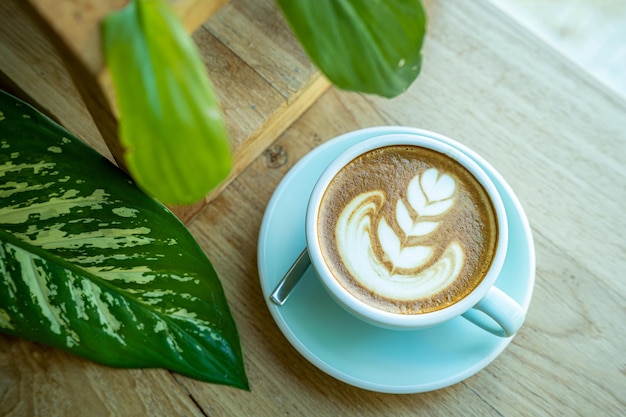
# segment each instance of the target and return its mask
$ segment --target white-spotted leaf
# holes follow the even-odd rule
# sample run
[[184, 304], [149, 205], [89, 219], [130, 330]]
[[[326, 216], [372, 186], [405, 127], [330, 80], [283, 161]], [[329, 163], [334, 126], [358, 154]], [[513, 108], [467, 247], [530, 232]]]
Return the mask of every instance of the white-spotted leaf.
[[156, 367], [169, 369], [200, 380], [248, 388], [238, 334], [219, 280], [211, 264], [188, 230], [167, 208], [138, 189], [127, 175], [67, 131], [25, 103], [0, 90], [0, 332], [47, 344], [106, 365], [124, 367]]

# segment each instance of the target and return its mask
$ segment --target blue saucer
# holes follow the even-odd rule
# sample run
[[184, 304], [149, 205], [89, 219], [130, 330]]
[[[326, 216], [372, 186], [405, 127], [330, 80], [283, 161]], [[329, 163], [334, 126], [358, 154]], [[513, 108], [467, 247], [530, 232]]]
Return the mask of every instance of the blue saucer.
[[482, 158], [464, 146], [434, 133], [406, 127], [381, 127], [355, 131], [338, 137], [316, 148], [298, 162], [281, 181], [267, 207], [261, 227], [258, 248], [258, 265], [261, 287], [272, 316], [287, 339], [304, 357], [324, 372], [342, 381], [361, 388], [384, 393], [418, 393], [442, 388], [464, 380], [487, 366], [508, 346], [512, 338], [499, 338], [484, 331], [462, 318], [457, 318], [433, 328], [416, 331], [397, 331], [381, 329], [362, 322], [346, 312], [333, 301], [319, 282], [313, 270], [309, 268], [284, 305], [279, 307], [269, 300], [270, 294], [305, 246], [305, 214], [309, 195], [321, 173], [336, 156], [355, 143], [376, 136], [399, 133], [423, 135], [447, 142], [469, 155], [489, 174], [502, 196], [509, 221], [509, 248], [503, 269], [496, 285], [514, 299], [527, 311], [532, 295], [535, 277], [535, 258], [534, 245], [529, 224], [519, 201], [503, 178]]

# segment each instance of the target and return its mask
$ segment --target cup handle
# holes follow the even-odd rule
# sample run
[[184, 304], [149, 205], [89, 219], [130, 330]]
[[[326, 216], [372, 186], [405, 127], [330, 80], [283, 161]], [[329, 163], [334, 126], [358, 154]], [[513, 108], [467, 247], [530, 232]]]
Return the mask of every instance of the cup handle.
[[473, 307], [462, 315], [466, 319], [481, 328], [499, 337], [509, 337], [514, 335], [520, 328], [525, 318], [525, 314], [522, 308], [509, 296], [494, 285], [483, 298]]

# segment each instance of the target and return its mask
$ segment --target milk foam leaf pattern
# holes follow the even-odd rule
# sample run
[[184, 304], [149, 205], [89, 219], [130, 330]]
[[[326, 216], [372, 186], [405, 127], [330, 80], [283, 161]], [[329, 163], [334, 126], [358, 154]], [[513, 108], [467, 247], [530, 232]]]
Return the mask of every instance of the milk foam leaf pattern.
[[297, 37], [312, 60], [333, 84], [343, 89], [380, 95], [386, 97], [393, 97], [405, 91], [417, 77], [421, 68], [421, 50], [425, 34], [426, 16], [421, 0], [278, 0], [279, 5]]
[[0, 331], [62, 349], [103, 364], [120, 367], [153, 367], [166, 368], [200, 380], [248, 388], [238, 334], [219, 280], [211, 264], [190, 233], [167, 208], [138, 189], [128, 176], [91, 148], [31, 107], [4, 92], [0, 92]]
[[412, 179], [409, 185], [407, 192], [408, 199], [416, 213], [420, 216], [435, 216], [443, 214], [452, 207], [453, 201], [451, 197], [454, 194], [456, 185], [453, 179], [449, 176], [445, 174], [440, 175], [436, 169], [428, 169], [423, 174]]
[[431, 257], [433, 252], [431, 248], [424, 246], [409, 246], [403, 245], [400, 239], [384, 218], [379, 222], [378, 229], [378, 237], [384, 252], [388, 257], [394, 268], [401, 268], [410, 269], [417, 268], [425, 263]]
[[387, 194], [382, 190], [371, 190], [357, 195], [342, 209], [337, 219], [336, 238], [339, 255], [351, 278], [368, 291], [379, 294], [387, 298], [401, 300], [415, 300], [435, 293], [445, 288], [458, 277], [463, 265], [463, 250], [457, 241], [452, 240], [435, 260], [435, 249], [431, 246], [421, 244], [420, 240], [402, 238], [384, 217], [378, 217], [385, 204]]
[[396, 206], [396, 218], [399, 225], [407, 237], [413, 237], [424, 236], [430, 234], [439, 226], [439, 222], [427, 221], [420, 221], [414, 223], [409, 211], [403, 201], [399, 199]]
[[427, 262], [433, 254], [433, 250], [429, 247], [410, 242], [408, 238], [422, 238], [434, 232], [439, 227], [439, 222], [428, 220], [424, 218], [443, 214], [449, 210], [453, 203], [453, 196], [456, 188], [455, 181], [448, 175], [440, 175], [436, 169], [429, 169], [412, 178], [408, 185], [406, 194], [408, 202], [415, 212], [415, 216], [411, 214], [405, 203], [400, 198], [396, 203], [395, 218], [405, 236], [399, 236], [383, 217], [379, 222], [377, 232], [378, 241], [391, 264], [394, 270], [398, 268], [407, 269], [419, 268]]
[[220, 107], [204, 65], [194, 43], [167, 2], [163, 0], [131, 0], [126, 7], [107, 16], [103, 24], [103, 46], [107, 65], [111, 73], [120, 115], [119, 126], [120, 141], [125, 149], [124, 159], [129, 171], [140, 186], [166, 204], [189, 204], [200, 200], [226, 178], [231, 168], [230, 144]]

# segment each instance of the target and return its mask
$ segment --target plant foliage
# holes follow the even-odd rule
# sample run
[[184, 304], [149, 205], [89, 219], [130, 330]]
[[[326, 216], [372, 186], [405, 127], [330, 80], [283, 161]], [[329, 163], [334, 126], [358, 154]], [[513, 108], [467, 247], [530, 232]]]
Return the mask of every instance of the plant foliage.
[[107, 64], [112, 76], [120, 117], [119, 138], [125, 150], [125, 163], [130, 173], [140, 186], [166, 204], [191, 204], [201, 199], [225, 179], [231, 168], [230, 146], [222, 113], [206, 70], [194, 43], [169, 5], [163, 0], [131, 0], [126, 7], [107, 16], [103, 26], [103, 45]]
[[276, 0], [297, 37], [312, 60], [333, 84], [343, 89], [380, 95], [386, 97], [393, 97], [405, 91], [417, 77], [421, 68], [421, 50], [425, 34], [426, 16], [421, 0]]
[[162, 367], [205, 381], [247, 388], [238, 334], [219, 280], [210, 262], [186, 228], [167, 208], [138, 189], [126, 175], [98, 153], [30, 106], [0, 91], [0, 331], [60, 348], [100, 363], [120, 367]]
[[[103, 24], [103, 47], [108, 68], [111, 72], [120, 116], [120, 140], [124, 150], [124, 161], [130, 173], [140, 186], [166, 204], [191, 204], [201, 199], [227, 177], [232, 164], [226, 128], [216, 96], [199, 54], [193, 42], [169, 5], [165, 0], [131, 0], [126, 7], [107, 16]], [[311, 59], [333, 84], [343, 89], [389, 97], [397, 96], [408, 88], [421, 70], [421, 50], [425, 34], [426, 18], [421, 0], [276, 0], [288, 22]]]

